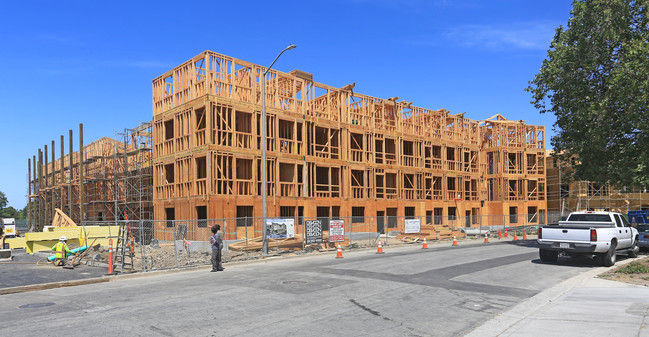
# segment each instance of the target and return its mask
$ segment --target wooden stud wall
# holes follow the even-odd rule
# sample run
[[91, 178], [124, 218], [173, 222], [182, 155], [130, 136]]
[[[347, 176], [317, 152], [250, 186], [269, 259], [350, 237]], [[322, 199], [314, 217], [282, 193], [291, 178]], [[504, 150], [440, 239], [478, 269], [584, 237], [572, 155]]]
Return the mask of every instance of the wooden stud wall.
[[[120, 141], [108, 137], [104, 137], [84, 146], [83, 176], [84, 180], [83, 198], [84, 221], [112, 221], [123, 217], [124, 210], [129, 219], [152, 218], [152, 190], [153, 184], [151, 163], [152, 158], [151, 149], [152, 144], [151, 123], [133, 129], [128, 129], [121, 135], [124, 139]], [[48, 163], [41, 160], [34, 167], [38, 172], [29, 183], [33, 194], [29, 197], [38, 203], [32, 219], [38, 229], [50, 224], [54, 213], [50, 209], [59, 208], [74, 221], [78, 223], [80, 219], [80, 154], [72, 151], [72, 132], [70, 132], [70, 145], [66, 155], [63, 147], [64, 139], [61, 135], [61, 154], [59, 158]], [[120, 213], [116, 214], [116, 203]], [[39, 149], [39, 159], [43, 156]]]
[[[446, 216], [452, 207], [460, 215], [507, 215], [511, 207], [519, 207], [522, 215], [530, 207], [545, 211], [545, 128], [516, 121], [510, 121], [499, 115], [484, 121], [472, 120], [443, 110], [433, 110], [417, 107], [397, 97], [385, 99], [355, 93], [353, 84], [338, 88], [315, 82], [310, 75], [300, 71], [288, 73], [272, 70], [266, 83], [267, 121], [261, 121], [262, 67], [208, 50], [153, 80], [153, 134], [155, 186], [154, 206], [156, 219], [165, 219], [165, 208], [175, 208], [175, 219], [196, 219], [195, 205], [208, 205], [208, 218], [235, 218], [238, 206], [253, 206], [253, 216], [261, 217], [261, 124], [267, 124], [268, 177], [268, 217], [279, 216], [282, 209], [301, 206], [304, 216], [318, 216], [318, 207], [338, 210], [340, 216], [351, 216], [351, 207], [365, 207], [365, 216], [376, 216], [380, 212], [404, 215], [404, 207], [415, 207], [417, 215], [426, 216], [427, 211]], [[170, 170], [174, 176], [171, 182], [166, 178]]]

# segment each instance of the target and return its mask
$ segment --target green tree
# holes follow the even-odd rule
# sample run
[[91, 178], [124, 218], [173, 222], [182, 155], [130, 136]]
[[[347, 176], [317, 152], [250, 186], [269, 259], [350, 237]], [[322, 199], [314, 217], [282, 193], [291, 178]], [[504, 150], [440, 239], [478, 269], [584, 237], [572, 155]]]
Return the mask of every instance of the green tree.
[[18, 210], [18, 214], [17, 219], [26, 220], [28, 216], [29, 207], [30, 203], [28, 203], [24, 208], [19, 211]]
[[8, 200], [5, 194], [1, 191], [0, 192], [0, 210], [7, 206]]
[[616, 186], [648, 186], [649, 180], [649, 0], [579, 0], [574, 2], [567, 28], [559, 26], [540, 70], [526, 88], [533, 96], [531, 103], [542, 113], [550, 112], [555, 114], [557, 120], [554, 126], [556, 134], [552, 139], [551, 143], [560, 160], [568, 162], [572, 159], [574, 178], [602, 183], [609, 182]]
[[19, 213], [14, 207], [10, 206], [0, 210], [0, 218], [18, 218], [19, 214]]

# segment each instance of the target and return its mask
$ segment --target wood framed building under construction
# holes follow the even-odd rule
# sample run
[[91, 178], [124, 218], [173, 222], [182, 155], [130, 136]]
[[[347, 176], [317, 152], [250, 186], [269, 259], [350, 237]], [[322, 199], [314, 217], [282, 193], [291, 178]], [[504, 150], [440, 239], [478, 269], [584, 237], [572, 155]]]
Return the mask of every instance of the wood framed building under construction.
[[50, 158], [47, 145], [28, 161], [28, 187], [30, 228], [41, 230], [52, 222], [58, 209], [76, 223], [102, 222], [124, 219], [152, 219], [153, 215], [152, 184], [152, 146], [151, 123], [147, 122], [135, 128], [116, 133], [115, 138], [103, 137], [86, 145], [83, 144], [83, 125], [79, 129], [79, 143], [77, 152], [73, 150], [73, 131], [69, 130], [68, 149], [66, 154], [64, 136], [60, 136], [60, 154], [56, 160], [55, 141], [52, 141]]
[[569, 178], [569, 174], [572, 168], [570, 163], [563, 163], [553, 156], [551, 151], [548, 151], [546, 158], [548, 188], [548, 212], [552, 214], [552, 222], [574, 211], [613, 211], [626, 214], [630, 211], [649, 210], [649, 193], [646, 187], [640, 186], [632, 186], [616, 187], [610, 184], [601, 184], [590, 181], [579, 181]]
[[315, 82], [312, 74], [297, 70], [287, 73], [270, 69], [266, 83], [266, 121], [261, 120], [263, 67], [210, 51], [206, 51], [153, 80], [153, 198], [154, 218], [160, 220], [262, 217], [261, 174], [261, 130], [264, 122], [267, 129], [267, 177], [268, 217], [376, 217], [375, 229], [380, 232], [395, 226], [389, 219], [396, 217], [422, 216], [431, 222], [446, 218], [463, 218], [463, 226], [516, 224], [519, 215], [526, 215], [526, 223], [544, 223], [546, 214], [545, 151], [545, 128], [508, 120], [499, 115], [483, 121], [472, 120], [460, 114], [417, 107], [396, 97], [386, 99], [355, 93], [353, 84], [338, 88]]

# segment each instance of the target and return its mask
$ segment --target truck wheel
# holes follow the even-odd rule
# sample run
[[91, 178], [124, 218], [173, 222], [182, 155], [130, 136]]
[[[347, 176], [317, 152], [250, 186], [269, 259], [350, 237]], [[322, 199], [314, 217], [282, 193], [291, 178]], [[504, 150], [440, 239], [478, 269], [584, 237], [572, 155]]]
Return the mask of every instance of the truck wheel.
[[616, 262], [616, 243], [612, 242], [608, 252], [603, 255], [602, 258], [602, 264], [603, 266], [608, 267], [613, 266]]
[[636, 258], [638, 255], [639, 249], [640, 251], [639, 246], [638, 240], [636, 237], [632, 246], [628, 251], [628, 257], [631, 258]]
[[543, 249], [539, 249], [539, 256], [542, 262], [556, 262], [558, 257], [558, 252]]

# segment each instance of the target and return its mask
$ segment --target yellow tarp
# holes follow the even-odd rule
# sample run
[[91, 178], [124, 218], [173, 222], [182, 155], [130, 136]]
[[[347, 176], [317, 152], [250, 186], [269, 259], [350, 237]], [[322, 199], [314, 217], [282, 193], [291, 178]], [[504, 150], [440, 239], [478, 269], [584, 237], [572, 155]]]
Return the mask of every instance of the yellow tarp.
[[[17, 240], [12, 242], [17, 246], [14, 246], [10, 243], [10, 248], [26, 248], [27, 253], [33, 253], [37, 251], [50, 251], [52, 246], [58, 242], [61, 236], [66, 236], [68, 240], [67, 242], [71, 247], [80, 246], [85, 244], [85, 237], [87, 236], [89, 245], [94, 241], [94, 245], [99, 244], [103, 246], [108, 246], [109, 239], [113, 237], [113, 243], [116, 244], [116, 238], [119, 232], [119, 226], [86, 226], [84, 235], [84, 227], [68, 227], [54, 228], [45, 232], [34, 232], [26, 233], [23, 242]], [[22, 247], [18, 246], [21, 242], [24, 246]]]

